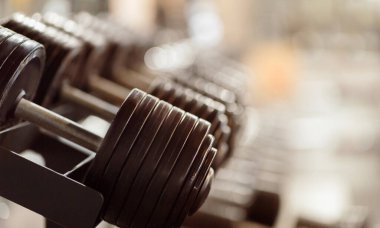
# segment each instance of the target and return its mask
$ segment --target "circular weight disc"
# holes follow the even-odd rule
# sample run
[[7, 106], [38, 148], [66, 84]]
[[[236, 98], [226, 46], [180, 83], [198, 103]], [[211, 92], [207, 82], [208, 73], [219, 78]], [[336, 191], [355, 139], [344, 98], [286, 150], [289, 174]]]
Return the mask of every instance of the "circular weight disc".
[[[15, 34], [7, 39], [7, 40], [3, 42], [3, 48], [1, 49], [3, 53], [0, 57], [1, 66], [0, 67], [4, 67], [4, 69], [9, 69], [10, 63], [13, 64], [10, 66], [16, 66], [16, 62], [11, 58], [14, 58], [15, 54], [13, 54], [20, 45], [27, 41], [27, 40], [28, 39], [21, 35], [16, 33], [17, 34]], [[0, 78], [0, 82], [4, 79], [5, 81], [8, 79]]]
[[176, 103], [180, 95], [180, 91], [170, 83], [169, 83], [171, 88], [171, 92], [172, 91], [169, 98], [168, 97], [167, 101], [172, 104]]
[[186, 88], [185, 91], [184, 91], [188, 101], [184, 107], [183, 109], [186, 111], [191, 110], [194, 105], [196, 105], [196, 101], [197, 102], [194, 98], [194, 92], [190, 89]]
[[171, 216], [171, 218], [176, 218], [176, 221], [172, 223], [172, 222], [168, 223], [175, 227], [182, 225], [183, 222], [186, 216], [194, 214], [201, 206], [205, 201], [202, 199], [206, 199], [210, 191], [211, 184], [214, 177], [214, 171], [210, 167], [216, 155], [216, 150], [211, 149], [207, 152], [205, 160], [197, 178], [191, 192], [188, 197], [182, 209], [180, 210], [179, 215], [175, 216]]
[[212, 133], [218, 130], [219, 124], [219, 122], [218, 115], [222, 114], [220, 112], [214, 109], [210, 108], [208, 111], [208, 112], [203, 118], [207, 120], [211, 123], [211, 127], [210, 132], [212, 132]]
[[[9, 56], [0, 69], [0, 73], [1, 77], [0, 82], [0, 90], [2, 93], [0, 100], [0, 118], [1, 124], [8, 122], [13, 122], [9, 120], [13, 115], [14, 108], [16, 107], [18, 99], [22, 96], [26, 99], [33, 99], [39, 83], [44, 64], [45, 56], [45, 52], [43, 46], [35, 41], [25, 38], [22, 42]], [[13, 42], [9, 38], [6, 42]]]
[[152, 82], [155, 83], [148, 89], [148, 93], [154, 96], [159, 97], [157, 96], [159, 92], [162, 88], [161, 89], [162, 85], [161, 83], [156, 83]]
[[105, 218], [110, 222], [115, 224], [120, 211], [122, 209], [123, 203], [128, 196], [134, 179], [139, 171], [142, 164], [147, 155], [147, 153], [155, 138], [159, 130], [170, 110], [172, 106], [164, 101], [160, 101], [155, 108], [144, 125], [142, 130], [133, 146], [129, 156], [123, 167], [109, 202]]
[[166, 101], [170, 103], [172, 103], [169, 101], [171, 101], [175, 93], [175, 91], [168, 82], [168, 84], [167, 84], [163, 84], [165, 85], [161, 88], [163, 88], [160, 92], [159, 94], [160, 98], [161, 99]]
[[172, 104], [178, 107], [183, 108], [186, 103], [186, 98], [187, 98], [184, 92], [184, 88], [180, 85], [177, 83], [171, 82], [167, 83], [170, 84], [171, 88], [175, 91], [174, 94], [174, 101], [173, 99]]
[[[39, 91], [38, 89], [35, 103], [42, 104], [45, 99], [50, 99], [46, 96], [50, 96], [52, 95], [47, 93], [50, 91], [54, 88], [50, 86], [57, 76], [57, 71], [62, 68], [65, 67], [62, 63], [68, 54], [70, 50], [65, 49], [62, 44], [57, 43], [53, 40], [47, 41], [43, 41], [47, 39], [41, 38], [37, 38], [39, 42], [43, 42], [47, 46], [50, 48], [47, 51], [47, 56], [49, 60], [47, 63], [43, 76], [43, 79], [40, 86]], [[56, 94], [59, 91], [55, 91]]]
[[[148, 221], [148, 219], [153, 211], [155, 205], [158, 200], [165, 185], [171, 173], [184, 146], [188, 139], [190, 134], [195, 126], [195, 125], [198, 120], [196, 116], [186, 113], [180, 123], [176, 129], [172, 138], [168, 145], [152, 179], [145, 191], [143, 198], [136, 212], [135, 216], [132, 220], [131, 226], [141, 227], [145, 227], [145, 225]], [[124, 226], [125, 224], [120, 223], [116, 225]]]
[[0, 51], [1, 49], [0, 56], [0, 67], [4, 65], [5, 62], [16, 48], [23, 42], [25, 41], [25, 38], [20, 35], [16, 33], [14, 33], [3, 40], [3, 41], [0, 45]]
[[207, 104], [203, 104], [205, 103], [201, 104], [201, 105], [200, 109], [197, 110], [198, 114], [193, 113], [196, 115], [200, 117], [201, 118], [202, 118], [208, 113], [206, 113], [209, 107], [208, 108]]
[[194, 101], [193, 99], [194, 102], [190, 109], [189, 110], [190, 113], [195, 114], [193, 113], [198, 113], [198, 111], [202, 108], [202, 104], [203, 103], [199, 102], [199, 95], [194, 94], [192, 95], [196, 95], [194, 97]]
[[4, 28], [3, 29], [0, 25], [0, 44], [4, 42], [4, 40], [5, 40], [9, 37], [15, 34], [14, 32], [8, 29]]
[[[79, 45], [76, 50], [74, 47], [69, 47], [62, 41], [58, 41], [54, 42], [51, 42], [52, 49], [50, 54], [51, 56], [51, 60], [47, 69], [45, 73], [45, 82], [42, 87], [40, 91], [41, 97], [38, 101], [42, 103], [44, 99], [42, 98], [45, 94], [49, 94], [51, 96], [55, 96], [59, 91], [61, 87], [52, 87], [52, 84], [59, 78], [63, 77], [62, 73], [71, 66], [66, 63], [67, 59], [78, 53]], [[47, 105], [49, 103], [43, 102]]]
[[162, 100], [166, 100], [164, 99], [163, 98], [167, 96], [167, 95], [170, 91], [170, 86], [167, 85], [163, 83], [157, 83], [152, 92], [148, 92], [151, 94], [157, 97]]
[[186, 191], [192, 186], [193, 182], [186, 183], [186, 179], [187, 175], [196, 175], [196, 173], [192, 174], [189, 174], [192, 165], [198, 155], [200, 148], [208, 133], [210, 126], [209, 122], [199, 119], [195, 127], [192, 131], [186, 144], [181, 153], [179, 158], [176, 163], [174, 168], [162, 192], [153, 212], [150, 217], [148, 227], [162, 227], [170, 213], [172, 207], [177, 201], [178, 197], [182, 191]]
[[178, 107], [184, 108], [189, 101], [190, 103], [190, 100], [186, 95], [183, 87], [177, 84], [173, 85], [175, 86], [177, 90], [181, 91], [178, 101], [177, 106]]
[[59, 48], [58, 52], [62, 55], [56, 54], [54, 58], [55, 61], [51, 63], [52, 68], [49, 74], [55, 77], [51, 77], [51, 81], [47, 85], [45, 91], [41, 91], [41, 93], [45, 93], [46, 95], [43, 100], [39, 101], [45, 106], [49, 106], [56, 101], [60, 94], [63, 82], [64, 84], [67, 80], [70, 84], [79, 77], [83, 77], [81, 70], [82, 63], [86, 63], [84, 58], [85, 52], [84, 47], [82, 42], [75, 38], [55, 29], [56, 28], [49, 27], [47, 30], [48, 35], [51, 37], [55, 37], [55, 41], [53, 46], [58, 46]]
[[[114, 190], [115, 185], [122, 169], [130, 154], [130, 152], [142, 129], [148, 118], [157, 104], [158, 103], [158, 99], [148, 94], [138, 106], [136, 110], [132, 115], [126, 126], [118, 143], [116, 146], [103, 175], [101, 179], [100, 178], [99, 188], [104, 197], [104, 204], [107, 209], [108, 204]], [[105, 216], [104, 218], [108, 218], [108, 211], [104, 210]]]
[[85, 184], [97, 189], [97, 184], [99, 180], [103, 174], [106, 168], [114, 150], [131, 116], [144, 97], [148, 94], [142, 91], [137, 89], [133, 89], [123, 103], [119, 109], [109, 128], [97, 153], [90, 167], [85, 179]]
[[178, 107], [181, 107], [181, 102], [182, 104], [185, 98], [182, 90], [181, 90], [177, 87], [174, 85], [172, 85], [172, 89], [173, 88], [175, 92], [174, 91], [173, 97], [169, 102], [174, 105]]
[[[206, 165], [206, 160], [209, 153], [212, 147], [214, 138], [209, 134], [203, 142], [196, 157], [194, 161], [187, 177], [181, 190], [180, 194], [177, 198], [176, 202], [171, 210], [170, 215], [166, 223], [165, 227], [172, 226], [178, 218], [184, 208], [188, 208], [192, 205], [192, 201], [188, 202], [189, 198], [197, 192], [199, 188], [195, 192], [194, 189], [197, 185], [201, 185], [197, 182], [203, 182], [207, 173], [210, 168], [211, 163]], [[186, 207], [186, 203], [190, 205]]]
[[[202, 184], [200, 190], [198, 190], [198, 193], [195, 200], [193, 201], [192, 208], [190, 208], [189, 215], [193, 215], [195, 212], [199, 210], [199, 209], [205, 202], [210, 193], [213, 181], [215, 176], [214, 177], [214, 172], [213, 168], [210, 168], [205, 179]], [[216, 154], [216, 150], [214, 147], [212, 150], [214, 154]]]
[[133, 217], [138, 206], [143, 198], [144, 193], [149, 184], [153, 174], [157, 172], [157, 168], [170, 141], [173, 136], [175, 131], [181, 120], [184, 116], [185, 112], [173, 106], [165, 121], [159, 130], [154, 140], [140, 169], [131, 187], [131, 192], [128, 197], [124, 203], [122, 211], [118, 217], [117, 224], [129, 224]]

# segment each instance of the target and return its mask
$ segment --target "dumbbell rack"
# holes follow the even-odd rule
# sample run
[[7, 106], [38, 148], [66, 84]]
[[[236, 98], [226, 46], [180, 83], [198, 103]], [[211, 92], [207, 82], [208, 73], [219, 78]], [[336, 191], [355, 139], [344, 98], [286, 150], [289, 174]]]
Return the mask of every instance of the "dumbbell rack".
[[[0, 132], [0, 195], [47, 218], [46, 227], [79, 227], [88, 228], [96, 226], [99, 221], [99, 215], [103, 202], [103, 196], [95, 190], [82, 184], [81, 182], [94, 156], [90, 153], [86, 154], [70, 147], [50, 137], [40, 133], [36, 127], [28, 123], [22, 123], [18, 125]], [[18, 154], [27, 148], [35, 150], [42, 154], [46, 161], [46, 166], [42, 166], [26, 159]], [[56, 159], [60, 154], [64, 154], [64, 159]], [[19, 142], [20, 137], [25, 141]], [[64, 161], [57, 163], [57, 160]], [[50, 150], [54, 147], [54, 151]]]

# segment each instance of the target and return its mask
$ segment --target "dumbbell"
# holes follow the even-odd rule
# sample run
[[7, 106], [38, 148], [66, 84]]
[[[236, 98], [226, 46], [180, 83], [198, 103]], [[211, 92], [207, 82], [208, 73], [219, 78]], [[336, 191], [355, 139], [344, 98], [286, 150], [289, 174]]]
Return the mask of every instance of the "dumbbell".
[[[28, 121], [53, 134], [65, 138], [86, 148], [97, 152], [86, 177], [84, 182], [89, 186], [101, 192], [104, 197], [104, 205], [102, 210], [101, 217], [109, 222], [123, 227], [127, 224], [133, 224], [139, 227], [149, 223], [156, 223], [158, 227], [179, 226], [186, 215], [197, 210], [207, 196], [213, 176], [213, 170], [209, 167], [217, 151], [212, 147], [213, 137], [207, 133], [210, 127], [209, 123], [139, 90], [132, 90], [120, 108], [110, 126], [106, 136], [102, 138], [84, 129], [78, 124], [32, 102], [38, 86], [45, 60], [45, 53], [44, 48], [41, 44], [5, 28], [0, 27], [0, 89], [2, 93], [0, 97], [0, 125], [5, 127], [23, 120]], [[142, 220], [141, 213], [145, 216]]]
[[[197, 76], [205, 76], [206, 84], [197, 84], [194, 89], [204, 92], [205, 94], [222, 102], [230, 103], [235, 102], [237, 98], [235, 94], [236, 90], [242, 89], [241, 87], [245, 80], [243, 78], [242, 74], [238, 74], [237, 64], [220, 56], [206, 55], [216, 61], [203, 61], [209, 59], [200, 55], [194, 59], [202, 59], [197, 61], [197, 70], [192, 71], [192, 77]], [[125, 39], [128, 35], [122, 33], [123, 29], [116, 24], [111, 24], [106, 21], [93, 16], [88, 13], [83, 12], [75, 15], [74, 19], [80, 24], [95, 30], [103, 34], [111, 39], [115, 39], [116, 36], [123, 36]], [[207, 65], [216, 74], [218, 70], [215, 67], [219, 67], [219, 72], [223, 67], [229, 69], [226, 65], [221, 66], [215, 63], [219, 61], [228, 64], [230, 73], [234, 69], [234, 77], [239, 75], [239, 79], [235, 80], [240, 82], [239, 86], [234, 84], [228, 77], [224, 76], [222, 82], [216, 78], [217, 77], [213, 74], [203, 72]], [[145, 52], [152, 48], [153, 42], [144, 42], [132, 41], [138, 46], [137, 50], [139, 50], [140, 54], [134, 54], [141, 57], [138, 58], [127, 58], [127, 61], [131, 61], [134, 62], [134, 59], [141, 59], [138, 68], [139, 70], [144, 58], [144, 54], [146, 58], [152, 58], [152, 55], [145, 55]], [[139, 75], [133, 78], [140, 81], [135, 83], [143, 88], [140, 89], [147, 89], [143, 86], [149, 86], [151, 78], [147, 79], [145, 78], [151, 74], [139, 74], [135, 73]], [[137, 87], [135, 85], [131, 85], [129, 80], [122, 76], [124, 74], [117, 74], [115, 79], [127, 86]], [[189, 46], [188, 42], [176, 42], [178, 47]], [[160, 50], [164, 50], [167, 43], [159, 47]], [[130, 77], [134, 74], [130, 71], [127, 71], [128, 76]], [[203, 74], [199, 75], [199, 68], [202, 68]], [[217, 85], [210, 87], [209, 82]], [[232, 92], [227, 88], [233, 88], [235, 92]], [[146, 45], [145, 48], [141, 47], [143, 42]], [[48, 17], [51, 19], [55, 16], [49, 15]], [[130, 68], [135, 66], [128, 64]], [[200, 64], [201, 61], [206, 63]], [[128, 46], [133, 47], [133, 44]], [[122, 72], [126, 70], [123, 68]], [[187, 80], [190, 79], [186, 77]]]
[[[181, 72], [174, 75], [169, 76], [169, 78], [174, 80], [178, 86], [189, 88], [198, 93], [201, 93], [205, 97], [210, 98], [216, 102], [221, 103], [227, 107], [223, 109], [227, 116], [229, 125], [231, 130], [231, 136], [228, 141], [229, 149], [228, 154], [231, 154], [235, 143], [235, 138], [239, 128], [239, 124], [243, 110], [242, 106], [238, 101], [237, 97], [234, 93], [211, 81], [204, 78], [189, 76], [189, 73]], [[132, 70], [129, 70], [124, 67], [120, 67], [115, 71], [111, 72], [109, 78], [122, 85], [130, 88], [137, 87], [147, 92], [157, 80], [157, 76], [160, 80], [159, 74], [154, 74], [154, 76], [148, 77], [152, 73], [140, 73], [136, 72], [140, 67], [136, 67]], [[114, 32], [113, 26], [106, 22], [87, 13], [81, 13], [75, 16], [75, 20], [82, 25], [83, 25], [109, 37], [109, 34], [119, 33], [123, 28], [118, 28]], [[139, 51], [143, 53], [138, 54], [134, 54], [132, 58], [128, 57], [125, 59], [135, 62], [134, 59], [145, 59], [141, 57], [148, 50], [148, 46], [144, 48], [140, 47], [133, 51], [135, 53]], [[53, 15], [47, 16], [52, 21], [58, 21]], [[167, 79], [167, 73], [165, 77], [161, 77], [161, 81]], [[129, 63], [127, 67], [134, 68]], [[146, 58], [152, 57], [148, 55], [144, 57]], [[102, 88], [100, 88], [100, 93], [102, 93]], [[108, 38], [112, 39], [113, 37]]]
[[[130, 77], [132, 72], [128, 70], [128, 77], [126, 77], [121, 81], [115, 80], [126, 87], [132, 87], [136, 86], [146, 91], [183, 109], [199, 116], [213, 123], [216, 122], [209, 116], [213, 116], [208, 110], [216, 109], [223, 113], [227, 112], [224, 105], [219, 102], [199, 93], [180, 84], [165, 80], [159, 80], [141, 82], [134, 84], [135, 80]], [[121, 33], [122, 28], [114, 29], [112, 29], [113, 26], [106, 22], [90, 15], [87, 13], [80, 13], [74, 17], [80, 24], [96, 31], [106, 37], [112, 44], [117, 45], [118, 41], [115, 41], [115, 33]], [[183, 102], [171, 103], [176, 101], [176, 99], [170, 100], [168, 98], [179, 97], [179, 96], [198, 97], [197, 102], [199, 104], [204, 103], [211, 108], [204, 107], [204, 115], [195, 108], [196, 107], [186, 106]], [[111, 97], [109, 101], [115, 103], [121, 96], [108, 94], [114, 90], [110, 89], [105, 89], [105, 84], [109, 84], [101, 78], [97, 79], [104, 81], [98, 84], [104, 85], [99, 88], [95, 85], [92, 86], [94, 90], [106, 97]], [[218, 149], [218, 158], [225, 157], [221, 155], [230, 152], [230, 146], [225, 143], [217, 143], [222, 140], [216, 140], [216, 144]], [[177, 96], [173, 96], [161, 95], [160, 90], [155, 89], [161, 85], [159, 84], [167, 86], [172, 85], [169, 93], [177, 93]], [[45, 22], [53, 24], [63, 24], [62, 19], [60, 20], [58, 16], [50, 14], [51, 15], [46, 16]], [[222, 133], [212, 131], [216, 138], [218, 139], [217, 135]], [[125, 68], [117, 68], [117, 71], [125, 71]], [[112, 79], [112, 75], [108, 71], [108, 78]], [[228, 141], [229, 143], [233, 142], [229, 136]], [[229, 133], [231, 130], [223, 126]], [[135, 49], [134, 45], [128, 45]], [[224, 114], [221, 118], [227, 118]], [[216, 123], [211, 125], [216, 127], [217, 123]], [[220, 159], [216, 159], [216, 163], [218, 163]], [[141, 48], [137, 48], [141, 53]], [[227, 137], [227, 133], [224, 133], [225, 137]], [[132, 60], [136, 54], [134, 54], [132, 58]], [[219, 128], [215, 127], [216, 131]], [[129, 56], [127, 60], [131, 59]], [[107, 76], [107, 73], [103, 74]]]
[[222, 87], [234, 92], [237, 96], [237, 99], [240, 100], [244, 95], [248, 78], [248, 72], [243, 65], [228, 58], [220, 53], [216, 51], [207, 51], [198, 53], [192, 68], [190, 70], [196, 75], [205, 79], [209, 80]]
[[[208, 209], [211, 214], [215, 214], [218, 209], [222, 211], [227, 209], [228, 205], [230, 205], [230, 209], [235, 209], [235, 216], [241, 216], [240, 219], [246, 219], [251, 216], [251, 211], [253, 211], [253, 217], [252, 219], [265, 224], [273, 224], [277, 215], [278, 205], [278, 195], [265, 191], [257, 191], [257, 186], [255, 184], [247, 186], [243, 183], [238, 183], [243, 176], [246, 176], [246, 180], [249, 179], [255, 183], [259, 182], [255, 179], [254, 174], [245, 174], [242, 170], [238, 172], [229, 167], [231, 160], [229, 160], [227, 165], [223, 166], [218, 174], [216, 175], [218, 184], [213, 188], [211, 197], [205, 206], [207, 209], [203, 208], [203, 211]], [[219, 91], [223, 91], [223, 88], [227, 88], [237, 94], [237, 89], [241, 87], [245, 76], [243, 73], [238, 71], [239, 66], [235, 66], [235, 64], [231, 64], [228, 60], [223, 59], [221, 60], [227, 64], [218, 66], [221, 68], [217, 69], [216, 68], [212, 61], [207, 61], [206, 64], [213, 67], [211, 69], [207, 68], [203, 65], [199, 64], [194, 66], [194, 70], [197, 75], [201, 77], [201, 82], [211, 83], [216, 85], [222, 87]], [[102, 20], [92, 20], [92, 16], [82, 13], [77, 20], [88, 26], [97, 30], [106, 33], [104, 30], [108, 30], [110, 35], [112, 30], [107, 29], [107, 25], [101, 28]], [[224, 76], [224, 81], [216, 81], [220, 79], [213, 76], [212, 73], [216, 73], [222, 69], [223, 66], [225, 71], [233, 71], [235, 76], [240, 77], [233, 81], [229, 80], [226, 75], [215, 75], [218, 76]], [[125, 85], [130, 84], [129, 78], [125, 77]], [[219, 60], [220, 56], [215, 56], [212, 60]], [[235, 188], [244, 192], [244, 194], [238, 191], [231, 191]], [[261, 202], [263, 202], [265, 206], [263, 209]], [[237, 160], [237, 158], [232, 157], [233, 160]], [[226, 189], [229, 185], [231, 189]], [[187, 78], [183, 78], [188, 80], [192, 77]], [[128, 72], [128, 76], [130, 76], [130, 72]], [[232, 96], [226, 96], [227, 98]]]
[[[96, 49], [96, 41], [91, 41], [91, 39], [82, 35], [77, 36], [83, 40], [85, 48], [84, 54], [80, 54], [79, 40], [71, 36], [74, 41], [69, 43], [70, 39], [60, 39], [60, 37], [65, 37], [66, 33], [62, 34], [62, 31], [51, 32], [56, 29], [44, 25], [35, 20], [16, 13], [12, 18], [2, 24], [9, 28], [25, 34], [31, 34], [31, 38], [35, 39], [52, 48], [47, 53], [49, 58], [58, 60], [52, 63], [52, 67], [48, 64], [49, 68], [56, 69], [56, 71], [45, 71], [44, 77], [48, 78], [56, 84], [62, 84], [63, 77], [59, 75], [54, 75], [60, 72], [68, 72], [64, 69], [71, 69], [73, 75], [66, 75], [73, 83], [64, 83], [61, 89], [54, 87], [54, 91], [50, 90], [49, 97], [57, 97], [54, 93], [59, 93], [59, 97], [62, 99], [86, 108], [94, 112], [101, 117], [109, 120], [113, 118], [118, 108], [115, 106], [83, 91], [87, 88], [91, 91], [98, 91], [100, 87], [104, 91], [119, 91], [117, 97], [118, 101], [124, 99], [130, 91], [129, 90], [101, 77], [90, 76], [86, 77], [85, 75], [90, 73], [81, 72], [77, 73], [71, 68], [75, 68], [75, 60], [89, 66], [81, 66], [85, 69], [89, 69], [94, 62], [100, 62], [91, 56], [91, 52], [94, 51], [99, 55], [101, 47]], [[224, 109], [223, 105], [219, 104], [196, 93], [183, 88], [179, 86], [173, 86], [166, 81], [155, 84], [150, 91], [151, 94], [159, 98], [209, 121], [212, 123], [210, 132], [215, 136], [214, 146], [219, 150], [217, 156], [214, 160], [213, 167], [217, 167], [224, 161], [228, 147], [226, 143], [230, 130], [226, 122], [227, 120], [223, 113]], [[66, 55], [59, 55], [60, 58], [54, 56], [58, 51], [53, 50], [62, 48], [67, 46]], [[50, 78], [57, 77], [58, 81]], [[86, 58], [91, 58], [87, 63]], [[89, 31], [83, 34], [91, 34]], [[37, 27], [39, 30], [35, 31]], [[71, 61], [66, 59], [73, 59]], [[61, 68], [65, 70], [58, 70]], [[79, 60], [84, 59], [84, 61]]]

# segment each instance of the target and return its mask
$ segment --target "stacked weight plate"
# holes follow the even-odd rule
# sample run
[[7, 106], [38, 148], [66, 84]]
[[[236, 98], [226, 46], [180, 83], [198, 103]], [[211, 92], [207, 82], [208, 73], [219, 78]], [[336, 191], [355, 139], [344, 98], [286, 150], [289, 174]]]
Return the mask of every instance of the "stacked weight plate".
[[[134, 35], [120, 26], [113, 27], [110, 21], [105, 21], [87, 14], [80, 14], [73, 20], [50, 14], [45, 16], [36, 15], [32, 18], [17, 14], [5, 21], [2, 25], [24, 36], [2, 28], [0, 35], [0, 56], [3, 98], [0, 102], [2, 109], [1, 118], [3, 129], [9, 128], [21, 120], [27, 120], [48, 131], [50, 135], [61, 136], [97, 153], [80, 181], [102, 194], [104, 201], [99, 217], [120, 227], [179, 227], [188, 215], [195, 213], [206, 200], [205, 204], [195, 218], [197, 227], [206, 225], [202, 221], [237, 221], [250, 219], [268, 225], [273, 225], [279, 208], [278, 195], [260, 187], [267, 184], [260, 176], [265, 170], [263, 164], [265, 153], [253, 153], [251, 147], [242, 149], [239, 144], [240, 130], [244, 124], [243, 86], [246, 80], [244, 71], [235, 63], [219, 55], [211, 56], [198, 54], [193, 65], [181, 73], [173, 72], [174, 76], [149, 75], [145, 85], [145, 92], [119, 84], [113, 75], [120, 69], [141, 70], [141, 59], [154, 42], [142, 42]], [[64, 119], [58, 119], [68, 127], [60, 129], [60, 123], [47, 122], [60, 117], [34, 105], [31, 101], [49, 108], [65, 104], [74, 105], [74, 109], [91, 107], [82, 104], [90, 100], [97, 104], [94, 113], [109, 121], [111, 125], [104, 139], [82, 129], [77, 123]], [[99, 88], [106, 84], [122, 92], [117, 102], [97, 94]], [[42, 44], [46, 54], [46, 61], [41, 53], [31, 61], [23, 62], [25, 57], [37, 53], [29, 44], [36, 48], [42, 48], [33, 39]], [[35, 83], [25, 80], [24, 64]], [[214, 171], [210, 166], [217, 170], [215, 187], [211, 188]], [[97, 111], [104, 105], [107, 114], [103, 116]], [[236, 217], [223, 213], [229, 208]], [[71, 92], [80, 95], [68, 96]], [[208, 220], [215, 216], [219, 220]], [[19, 91], [26, 90], [25, 96]], [[142, 70], [142, 78], [147, 71]], [[75, 131], [68, 131], [72, 126]], [[83, 135], [90, 138], [79, 138]], [[130, 80], [127, 74], [125, 80]]]
[[[79, 125], [31, 102], [34, 98], [42, 71], [51, 82], [55, 75], [51, 69], [51, 64], [56, 67], [66, 62], [59, 57], [66, 56], [65, 49], [50, 40], [55, 36], [39, 37], [42, 33], [35, 33], [35, 24], [19, 28], [11, 23], [7, 23], [19, 31], [45, 42], [51, 62], [44, 67], [44, 48], [38, 43], [18, 34], [6, 29], [0, 29], [4, 37], [1, 48], [1, 52], [4, 56], [2, 63], [2, 109], [3, 123], [7, 125], [21, 119], [27, 120], [55, 134], [65, 137], [87, 148], [97, 150], [97, 155], [89, 170], [84, 182], [89, 186], [101, 192], [105, 200], [101, 214], [103, 218], [112, 223], [122, 226], [129, 224], [139, 226], [145, 224], [154, 224], [161, 227], [172, 226], [179, 226], [186, 215], [197, 210], [207, 196], [213, 175], [213, 170], [209, 168], [217, 151], [212, 148], [214, 138], [208, 134], [210, 127], [209, 123], [139, 90], [132, 90], [116, 114], [106, 135], [103, 140], [82, 129]], [[132, 209], [128, 206], [124, 206], [128, 199], [136, 200], [136, 208]], [[86, 144], [84, 140], [88, 135], [91, 139]], [[130, 185], [136, 188], [126, 190]], [[145, 190], [135, 192], [139, 188]], [[165, 205], [165, 210], [160, 206]]]
[[[212, 103], [221, 105], [229, 127], [232, 133], [231, 137], [227, 140], [229, 148], [227, 154], [231, 161], [227, 160], [227, 163], [221, 167], [216, 176], [215, 186], [211, 191], [211, 196], [202, 209], [203, 214], [202, 219], [197, 215], [195, 218], [198, 222], [196, 226], [198, 227], [202, 224], [200, 220], [206, 219], [210, 216], [218, 214], [217, 211], [225, 211], [229, 208], [234, 208], [236, 217], [232, 218], [227, 214], [220, 213], [217, 217], [222, 220], [225, 219], [230, 222], [237, 222], [243, 220], [251, 220], [268, 225], [272, 225], [275, 221], [279, 208], [279, 196], [277, 191], [273, 191], [273, 188], [262, 188], [261, 186], [273, 185], [270, 181], [262, 177], [268, 176], [267, 167], [263, 163], [266, 157], [265, 153], [256, 153], [250, 148], [241, 149], [239, 145], [234, 150], [235, 140], [239, 141], [239, 129], [244, 119], [244, 110], [242, 102], [243, 87], [247, 78], [245, 71], [240, 65], [218, 54], [206, 55], [198, 55], [195, 64], [184, 72], [172, 72], [173, 76], [166, 77], [161, 74], [157, 74], [158, 80], [151, 84], [151, 92], [162, 99], [169, 101], [186, 110], [192, 112], [188, 107], [181, 105], [181, 101], [180, 97], [176, 98], [175, 94], [197, 93], [200, 98], [210, 105]], [[91, 28], [97, 27], [99, 19], [92, 20], [91, 16], [82, 14], [75, 19], [81, 22]], [[240, 169], [238, 164], [247, 164], [251, 164], [249, 169]], [[173, 87], [183, 86], [183, 89], [176, 92]], [[200, 115], [204, 118], [208, 118], [200, 111], [194, 114]], [[177, 83], [168, 83], [167, 79], [173, 80]], [[246, 193], [245, 195], [239, 194], [238, 189]], [[142, 71], [140, 75], [143, 78], [146, 71]], [[154, 90], [156, 85], [157, 90], [161, 90], [159, 93]], [[138, 70], [142, 66], [133, 68]], [[214, 133], [216, 139], [218, 134]], [[208, 99], [213, 102], [207, 102]]]
[[[231, 131], [228, 125], [228, 121], [225, 115], [225, 108], [222, 104], [202, 95], [195, 91], [184, 87], [179, 84], [165, 80], [161, 81], [156, 81], [152, 83], [147, 91], [151, 94], [191, 113], [207, 120], [213, 125], [211, 131], [216, 139], [214, 145], [218, 150], [217, 156], [213, 165], [215, 169], [225, 160], [229, 146], [227, 142]], [[73, 34], [73, 25], [70, 26], [71, 30], [67, 29], [67, 25], [70, 21], [56, 15], [49, 15], [43, 18], [46, 23], [70, 34]], [[102, 38], [108, 41], [104, 46], [109, 46], [113, 47], [119, 45], [117, 50], [130, 49], [134, 49], [126, 47], [126, 42], [122, 43], [117, 40], [104, 37]], [[103, 57], [106, 59], [110, 59], [114, 60], [116, 56], [104, 54]], [[97, 47], [90, 42], [86, 42], [88, 46], [93, 46], [88, 49], [96, 49]], [[78, 32], [73, 35], [80, 39], [84, 39], [82, 35]], [[94, 32], [107, 34], [106, 31], [96, 31]], [[103, 65], [111, 65], [114, 63], [107, 63], [107, 60]], [[96, 77], [103, 76], [101, 75], [102, 69]], [[110, 27], [103, 26], [102, 29]], [[91, 75], [86, 76], [91, 78]]]

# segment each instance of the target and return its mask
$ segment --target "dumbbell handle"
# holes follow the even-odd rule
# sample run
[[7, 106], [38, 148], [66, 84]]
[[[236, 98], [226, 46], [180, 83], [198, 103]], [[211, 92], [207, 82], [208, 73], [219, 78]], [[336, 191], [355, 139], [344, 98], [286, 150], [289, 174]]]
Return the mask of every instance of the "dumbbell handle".
[[56, 135], [64, 138], [88, 149], [96, 152], [98, 149], [103, 139], [103, 138], [85, 129], [79, 124], [38, 105], [28, 100], [21, 98], [15, 109], [15, 115], [21, 119], [26, 120]]
[[119, 84], [100, 76], [94, 76], [96, 75], [89, 77], [89, 81], [88, 85], [91, 91], [92, 91], [105, 99], [113, 104], [120, 105], [121, 105], [130, 92], [131, 90], [126, 87], [122, 86]]
[[[65, 83], [61, 90], [61, 95], [62, 99], [70, 102], [71, 103], [79, 105], [80, 107], [84, 107], [90, 110], [100, 117], [108, 120], [112, 120], [115, 116], [118, 110], [118, 107], [107, 102], [95, 96], [81, 90], [70, 85]], [[126, 95], [124, 98], [128, 96]]]
[[125, 68], [119, 68], [113, 72], [112, 79], [114, 80], [121, 85], [127, 88], [137, 88], [146, 91], [149, 89], [152, 83], [159, 76], [153, 76], [147, 72], [141, 73], [137, 71], [132, 70]]

